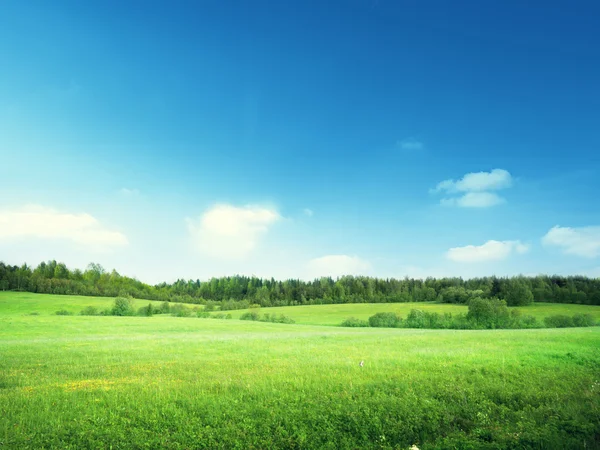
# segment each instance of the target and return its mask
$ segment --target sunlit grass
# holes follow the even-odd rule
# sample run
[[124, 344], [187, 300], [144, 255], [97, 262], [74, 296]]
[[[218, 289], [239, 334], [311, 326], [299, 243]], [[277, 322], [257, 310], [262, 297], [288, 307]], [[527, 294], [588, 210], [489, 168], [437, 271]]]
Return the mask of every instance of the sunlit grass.
[[[37, 316], [0, 312], [0, 448], [334, 448], [406, 448], [415, 443], [421, 448], [586, 448], [597, 448], [600, 418], [600, 328], [473, 331], [382, 329], [351, 329], [327, 326], [279, 324], [163, 316], [145, 317], [92, 317], [52, 315], [57, 306], [47, 307], [48, 314]], [[301, 322], [301, 316], [291, 314], [297, 306], [284, 313]], [[78, 310], [90, 303], [79, 303]]]

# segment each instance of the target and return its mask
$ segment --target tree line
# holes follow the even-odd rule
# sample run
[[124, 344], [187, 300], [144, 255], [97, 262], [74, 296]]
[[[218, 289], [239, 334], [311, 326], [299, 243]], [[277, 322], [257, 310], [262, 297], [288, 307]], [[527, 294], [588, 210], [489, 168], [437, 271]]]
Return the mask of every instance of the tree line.
[[358, 276], [344, 276], [339, 278], [323, 277], [310, 281], [291, 279], [283, 281], [238, 275], [211, 279], [206, 281], [181, 279], [174, 282], [151, 285], [120, 274], [115, 270], [107, 271], [100, 264], [92, 263], [83, 271], [69, 268], [64, 264], [53, 260], [41, 263], [35, 268], [27, 265], [13, 266], [0, 262], [0, 290], [10, 290], [40, 293], [135, 298], [216, 306], [223, 310], [244, 309], [253, 303], [265, 307], [319, 304], [439, 301], [449, 303], [467, 303], [474, 298], [494, 298], [506, 301], [508, 306], [518, 306], [536, 302], [570, 303], [594, 305], [600, 305], [600, 279], [581, 276], [555, 276], [541, 275], [532, 277], [518, 276], [505, 278], [492, 276], [468, 279], [454, 278], [401, 279]]

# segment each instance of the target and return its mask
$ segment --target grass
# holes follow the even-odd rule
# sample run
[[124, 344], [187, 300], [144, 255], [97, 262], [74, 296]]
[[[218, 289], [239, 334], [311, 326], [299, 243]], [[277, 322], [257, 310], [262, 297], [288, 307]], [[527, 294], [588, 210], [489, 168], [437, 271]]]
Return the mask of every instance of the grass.
[[[28, 308], [5, 308], [10, 298], [1, 298], [0, 309], [0, 448], [17, 449], [141, 448], [407, 448], [414, 443], [421, 449], [446, 448], [498, 449], [503, 448], [600, 448], [600, 328], [474, 331], [384, 329], [355, 329], [310, 325], [294, 325], [160, 316], [148, 317], [90, 317], [53, 315], [63, 297], [45, 296], [29, 305], [41, 314], [30, 317]], [[74, 312], [90, 304], [77, 297]], [[302, 316], [284, 312], [300, 322]]]
[[[352, 317], [365, 320], [374, 314], [380, 312], [394, 312], [405, 318], [412, 309], [420, 309], [428, 312], [449, 313], [453, 314], [466, 313], [468, 309], [466, 305], [449, 304], [430, 302], [412, 302], [410, 303], [370, 303], [348, 304], [316, 305], [282, 307], [270, 308], [262, 308], [258, 311], [261, 315], [266, 313], [275, 314], [283, 314], [292, 318], [299, 324], [322, 325], [338, 325], [347, 318]], [[600, 320], [600, 306], [544, 303], [536, 303], [529, 306], [516, 308], [524, 314], [533, 315], [543, 323], [543, 318], [554, 314], [565, 314], [571, 316], [578, 313], [585, 314], [591, 314], [596, 320]], [[247, 310], [229, 311], [233, 318], [237, 318]]]
[[[19, 315], [36, 313], [41, 315], [54, 314], [59, 310], [65, 310], [78, 315], [82, 309], [88, 306], [93, 306], [100, 310], [112, 307], [115, 298], [107, 297], [75, 296], [76, 295], [61, 295], [39, 294], [24, 292], [11, 292], [5, 291], [0, 293], [0, 312], [3, 316], [10, 315]], [[158, 306], [162, 302], [137, 299], [134, 303], [135, 309], [150, 303]]]

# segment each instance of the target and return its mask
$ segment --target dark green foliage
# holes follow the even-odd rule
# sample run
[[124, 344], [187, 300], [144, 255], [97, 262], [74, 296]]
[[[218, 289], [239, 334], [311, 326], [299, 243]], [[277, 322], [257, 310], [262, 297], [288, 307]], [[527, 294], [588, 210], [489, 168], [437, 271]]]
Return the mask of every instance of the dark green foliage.
[[402, 319], [396, 314], [392, 312], [381, 312], [369, 317], [368, 322], [371, 327], [388, 327], [393, 328], [401, 326]]
[[503, 286], [502, 290], [503, 298], [505, 299], [508, 306], [525, 306], [533, 302], [534, 298], [530, 287], [524, 279], [519, 278], [515, 278]]
[[155, 313], [160, 314], [166, 314], [170, 313], [170, 303], [167, 301], [163, 302], [162, 302], [157, 312]]
[[176, 316], [177, 317], [191, 317], [193, 312], [191, 308], [186, 307], [185, 305], [176, 303], [176, 304], [171, 305], [170, 311], [172, 315]]
[[197, 317], [200, 318], [210, 318], [211, 316], [212, 315], [208, 312], [201, 310], [200, 310], [196, 312]]
[[240, 316], [240, 320], [247, 320], [254, 321], [258, 321], [260, 320], [260, 316], [259, 313], [253, 311], [244, 313]]
[[274, 314], [265, 314], [261, 317], [259, 313], [255, 311], [250, 311], [245, 313], [240, 316], [240, 320], [245, 320], [266, 322], [279, 323], [292, 324], [296, 322], [294, 320], [282, 314], [278, 315]]
[[560, 315], [556, 315], [550, 316], [544, 318], [544, 322], [548, 327], [557, 328], [573, 327], [574, 325], [572, 317], [565, 315], [558, 314]]
[[510, 316], [506, 301], [495, 299], [488, 299], [474, 298], [469, 301], [467, 319], [475, 323], [478, 327], [485, 328], [508, 328], [510, 324]]
[[93, 306], [88, 306], [85, 308], [81, 310], [80, 315], [93, 316], [99, 315], [100, 314], [97, 308]]
[[114, 302], [114, 304], [111, 311], [111, 315], [116, 316], [131, 316], [135, 314], [133, 306], [133, 300], [130, 298], [121, 297], [117, 297]]
[[144, 307], [140, 307], [137, 312], [137, 315], [142, 316], [150, 317], [157, 313], [157, 309], [159, 311], [161, 310], [156, 308], [150, 303], [148, 305]]
[[73, 313], [69, 311], [63, 309], [55, 312], [56, 315], [73, 315]]
[[214, 319], [224, 319], [225, 317], [225, 313], [217, 313], [210, 316], [210, 317]]
[[443, 329], [452, 328], [453, 322], [452, 315], [448, 313], [442, 314], [435, 312], [427, 312], [413, 308], [409, 313], [407, 317], [402, 323], [402, 328], [416, 328], [439, 329]]
[[342, 322], [339, 326], [346, 327], [368, 327], [370, 326], [368, 321], [363, 320], [352, 317], [350, 317]]
[[596, 325], [596, 321], [595, 321], [593, 316], [589, 314], [575, 314], [572, 319], [573, 319], [573, 323], [575, 327], [581, 327], [594, 326]]
[[439, 300], [443, 302], [466, 304], [472, 297], [505, 299], [509, 306], [525, 305], [533, 301], [600, 305], [600, 280], [579, 276], [566, 277], [554, 276], [520, 277], [507, 278], [487, 277], [464, 280], [460, 278], [396, 279], [381, 279], [362, 276], [324, 277], [307, 282], [295, 279], [281, 281], [242, 276], [215, 278], [206, 281], [181, 279], [171, 284], [163, 283], [153, 286], [105, 269], [99, 264], [90, 264], [85, 271], [69, 270], [64, 264], [53, 261], [46, 261], [33, 268], [26, 265], [12, 266], [0, 263], [0, 290], [13, 290], [40, 293], [124, 297], [205, 305], [206, 311], [243, 309], [254, 303], [264, 307], [344, 303], [365, 303], [427, 301]]

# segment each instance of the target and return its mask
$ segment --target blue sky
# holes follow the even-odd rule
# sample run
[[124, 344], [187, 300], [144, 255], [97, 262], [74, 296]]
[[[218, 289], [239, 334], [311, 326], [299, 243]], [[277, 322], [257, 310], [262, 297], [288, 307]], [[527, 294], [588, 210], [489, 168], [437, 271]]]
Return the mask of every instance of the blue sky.
[[598, 2], [478, 2], [354, 0], [324, 2], [310, 1], [44, 2], [7, 0], [0, 5], [0, 260], [13, 264], [54, 258], [83, 269], [91, 260], [149, 282], [240, 273], [281, 278], [357, 273], [387, 277], [550, 273], [600, 275], [600, 88], [600, 35]]

